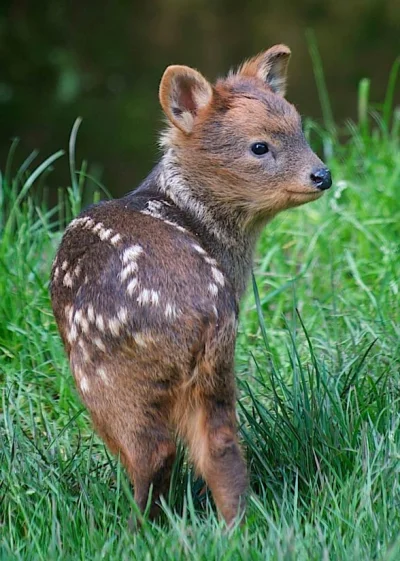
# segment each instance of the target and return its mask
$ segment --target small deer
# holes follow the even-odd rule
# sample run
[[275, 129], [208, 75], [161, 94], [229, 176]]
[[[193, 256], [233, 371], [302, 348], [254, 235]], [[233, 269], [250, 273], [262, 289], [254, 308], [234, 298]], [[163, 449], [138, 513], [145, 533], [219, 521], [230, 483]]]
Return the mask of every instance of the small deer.
[[290, 49], [284, 45], [277, 45], [247, 61], [236, 71], [212, 85], [197, 71], [185, 66], [168, 66], [159, 87], [159, 100], [169, 123], [160, 140], [164, 155], [138, 189], [119, 199], [93, 205], [72, 221], [66, 230], [52, 268], [51, 291], [53, 310], [80, 396], [90, 412], [95, 429], [112, 452], [119, 455], [133, 483], [135, 503], [144, 512], [151, 492], [150, 518], [158, 514], [160, 497], [167, 494], [176, 451], [176, 437], [186, 443], [192, 463], [208, 485], [220, 514], [229, 526], [244, 513], [248, 481], [237, 433], [235, 404], [234, 353], [239, 303], [250, 274], [255, 243], [264, 225], [280, 211], [318, 199], [332, 184], [330, 172], [310, 148], [303, 134], [300, 115], [284, 97]]

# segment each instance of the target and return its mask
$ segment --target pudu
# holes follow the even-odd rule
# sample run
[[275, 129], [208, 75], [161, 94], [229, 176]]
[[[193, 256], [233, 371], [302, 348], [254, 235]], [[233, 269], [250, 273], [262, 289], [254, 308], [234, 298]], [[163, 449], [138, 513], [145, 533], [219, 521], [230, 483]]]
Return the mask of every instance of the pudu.
[[169, 124], [161, 139], [163, 157], [140, 187], [122, 198], [93, 205], [69, 224], [52, 267], [51, 294], [54, 313], [80, 395], [91, 415], [95, 428], [113, 453], [119, 454], [133, 483], [136, 503], [144, 511], [152, 485], [151, 517], [156, 514], [160, 496], [167, 493], [176, 450], [176, 437], [186, 443], [192, 463], [210, 488], [218, 510], [229, 526], [245, 508], [247, 475], [238, 440], [235, 407], [234, 353], [239, 302], [248, 281], [256, 240], [263, 226], [280, 211], [318, 199], [331, 185], [330, 172], [310, 148], [304, 136], [299, 113], [284, 97], [290, 49], [279, 44], [244, 63], [237, 71], [211, 85], [197, 70], [184, 66], [168, 66], [162, 78], [158, 95]]

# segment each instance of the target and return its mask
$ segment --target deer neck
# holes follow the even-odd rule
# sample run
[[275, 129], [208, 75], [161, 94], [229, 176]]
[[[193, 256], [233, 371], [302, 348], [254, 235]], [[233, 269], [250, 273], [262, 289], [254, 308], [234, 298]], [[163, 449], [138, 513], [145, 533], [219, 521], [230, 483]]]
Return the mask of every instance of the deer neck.
[[180, 164], [173, 150], [169, 150], [164, 156], [157, 168], [156, 180], [158, 188], [179, 210], [183, 222], [198, 239], [211, 256], [217, 260], [234, 287], [238, 298], [243, 295], [250, 275], [255, 245], [263, 224], [255, 225], [251, 228], [244, 228], [244, 219], [239, 213], [235, 213], [230, 207], [214, 200], [209, 189], [190, 176]]

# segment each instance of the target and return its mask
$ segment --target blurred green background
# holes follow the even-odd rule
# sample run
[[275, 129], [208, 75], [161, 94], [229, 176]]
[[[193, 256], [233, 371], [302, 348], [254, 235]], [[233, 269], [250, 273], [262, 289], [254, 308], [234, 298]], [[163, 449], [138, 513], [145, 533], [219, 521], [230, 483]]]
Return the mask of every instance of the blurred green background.
[[[371, 77], [371, 100], [383, 100], [391, 66], [400, 52], [400, 0], [150, 0], [144, 1], [76, 0], [0, 0], [0, 170], [4, 168], [12, 137], [20, 137], [20, 161], [33, 149], [38, 148], [43, 158], [58, 149], [67, 147], [68, 139], [75, 117], [82, 116], [84, 120], [78, 135], [77, 156], [90, 161], [89, 173], [99, 177], [114, 195], [119, 195], [135, 187], [157, 159], [156, 133], [163, 124], [157, 96], [159, 80], [165, 67], [171, 63], [195, 66], [212, 80], [245, 58], [278, 42], [288, 43], [292, 50], [288, 98], [297, 105], [302, 114], [320, 120], [321, 112], [305, 31], [309, 28], [314, 31], [322, 59], [335, 119], [356, 118], [358, 81], [364, 76]], [[50, 182], [54, 189], [69, 183], [68, 161], [65, 157], [57, 165]]]

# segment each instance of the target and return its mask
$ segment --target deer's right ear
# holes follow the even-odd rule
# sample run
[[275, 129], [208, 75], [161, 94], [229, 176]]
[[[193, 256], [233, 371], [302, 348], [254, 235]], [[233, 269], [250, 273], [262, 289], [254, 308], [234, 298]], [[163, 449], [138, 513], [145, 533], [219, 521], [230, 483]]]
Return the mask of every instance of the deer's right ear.
[[178, 128], [185, 133], [190, 134], [193, 128], [195, 118], [199, 111], [208, 105], [212, 99], [212, 88], [210, 84], [198, 71], [186, 66], [169, 66], [165, 71], [160, 83], [159, 94], [160, 103], [168, 119]]

